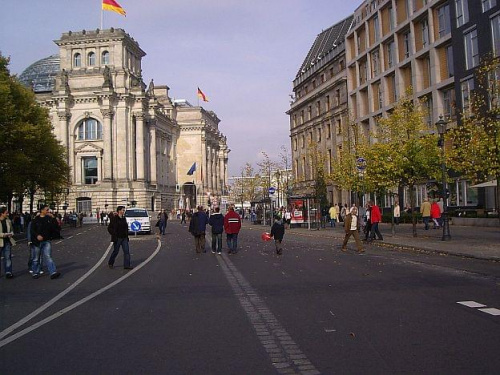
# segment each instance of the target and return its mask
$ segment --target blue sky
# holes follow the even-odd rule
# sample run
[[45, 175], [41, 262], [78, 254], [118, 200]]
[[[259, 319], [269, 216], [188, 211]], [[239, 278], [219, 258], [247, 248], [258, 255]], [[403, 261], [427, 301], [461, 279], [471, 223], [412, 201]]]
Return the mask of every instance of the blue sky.
[[[156, 85], [168, 84], [172, 98], [185, 99], [197, 105], [196, 91], [199, 86], [211, 100], [202, 107], [215, 112], [221, 120], [220, 129], [227, 137], [230, 150], [229, 169], [230, 175], [239, 174], [243, 165], [247, 162], [254, 164], [260, 160], [262, 150], [277, 162], [281, 144], [290, 149], [288, 116], [284, 113], [289, 109], [289, 95], [292, 91], [292, 81], [315, 38], [319, 33], [352, 13], [361, 1], [319, 0], [255, 0], [248, 2], [232, 0], [140, 0], [117, 0], [127, 12], [127, 18], [112, 12], [104, 12], [104, 28], [122, 28], [130, 34], [147, 54], [143, 61], [143, 74], [146, 84], [153, 77]], [[100, 28], [101, 0], [0, 0], [0, 52], [11, 59], [10, 72], [19, 74], [33, 62], [58, 52], [57, 47], [53, 42], [65, 32]]]

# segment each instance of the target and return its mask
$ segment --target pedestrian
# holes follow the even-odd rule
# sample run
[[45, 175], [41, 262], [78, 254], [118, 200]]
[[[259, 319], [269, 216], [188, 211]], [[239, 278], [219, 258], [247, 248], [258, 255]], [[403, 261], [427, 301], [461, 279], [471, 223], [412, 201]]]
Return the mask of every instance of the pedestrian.
[[365, 223], [364, 230], [365, 236], [364, 241], [367, 242], [370, 235], [371, 229], [371, 207], [369, 201], [366, 205], [365, 215], [364, 219]]
[[186, 212], [184, 209], [181, 214], [181, 220], [180, 224], [184, 224], [182, 223], [186, 224]]
[[345, 218], [348, 212], [348, 208], [347, 204], [344, 204], [341, 209], [340, 212], [340, 216], [341, 220], [344, 224], [345, 227]]
[[382, 221], [382, 218], [380, 208], [372, 201], [370, 201], [370, 205], [371, 209], [370, 216], [371, 227], [369, 240], [370, 242], [374, 240], [376, 236], [378, 240], [383, 240], [383, 237], [380, 232], [378, 227], [380, 222]]
[[111, 240], [113, 243], [113, 251], [108, 261], [108, 266], [111, 270], [114, 266], [115, 260], [118, 254], [121, 246], [124, 256], [124, 269], [132, 269], [130, 251], [129, 247], [128, 226], [125, 216], [125, 210], [126, 210], [124, 206], [118, 206], [116, 211], [116, 215], [110, 218], [110, 222], [108, 226], [108, 231], [111, 235]]
[[[28, 269], [30, 274], [33, 274], [33, 261], [36, 255], [36, 246], [33, 244], [32, 239], [32, 224], [33, 222], [30, 218], [28, 225], [26, 229], [27, 238], [28, 252], [29, 250], [28, 259]], [[40, 264], [40, 268], [39, 275], [43, 274], [43, 258], [39, 258]], [[34, 217], [38, 216], [39, 213], [35, 213]]]
[[237, 241], [239, 232], [241, 228], [241, 219], [239, 215], [234, 211], [234, 206], [230, 206], [229, 209], [224, 218], [224, 230], [226, 233], [227, 244], [229, 249], [227, 254], [236, 254], [238, 251]]
[[325, 206], [321, 208], [321, 228], [326, 228], [326, 223], [328, 220], [329, 215], [328, 211], [329, 211], [328, 207]]
[[357, 252], [360, 253], [364, 252], [360, 239], [358, 231], [358, 210], [356, 207], [352, 207], [349, 212], [345, 217], [344, 225], [345, 235], [341, 250], [344, 252], [347, 252], [347, 244], [350, 236], [353, 236], [355, 240], [357, 248]]
[[291, 212], [287, 209], [285, 212], [284, 216], [285, 218], [285, 223], [288, 229], [290, 228], [291, 222]]
[[212, 253], [220, 255], [222, 254], [222, 235], [224, 228], [224, 216], [220, 212], [220, 207], [215, 207], [214, 212], [209, 218], [209, 224], [211, 227], [212, 239], [211, 243], [212, 247]]
[[394, 207], [393, 213], [394, 217], [394, 221], [396, 225], [399, 225], [400, 219], [400, 207], [398, 202], [396, 200]]
[[440, 223], [441, 213], [440, 208], [437, 202], [436, 201], [433, 201], [432, 205], [431, 203], [431, 219], [433, 220], [434, 224], [433, 230], [434, 229], [438, 229], [440, 227]]
[[165, 235], [165, 232], [167, 224], [168, 219], [168, 215], [165, 211], [165, 209], [161, 209], [161, 211], [158, 215], [159, 225], [159, 231], [161, 235]]
[[275, 217], [275, 220], [271, 229], [270, 237], [274, 238], [275, 243], [276, 253], [278, 255], [282, 255], [283, 248], [282, 247], [282, 242], [285, 232], [285, 227], [283, 222], [280, 217]]
[[32, 276], [36, 279], [39, 277], [41, 269], [41, 258], [42, 256], [48, 269], [51, 279], [57, 279], [61, 274], [57, 271], [55, 263], [52, 258], [52, 253], [51, 240], [58, 238], [60, 238], [60, 230], [53, 216], [50, 214], [48, 205], [42, 204], [40, 208], [40, 214], [33, 219], [31, 230], [31, 241], [35, 248], [35, 253], [33, 258], [32, 267], [33, 272]]
[[10, 279], [14, 277], [12, 270], [12, 248], [15, 244], [15, 241], [13, 237], [13, 225], [11, 221], [8, 216], [9, 214], [7, 207], [0, 207], [0, 253], [3, 258], [3, 265], [5, 273], [7, 279]]
[[424, 223], [424, 229], [427, 230], [429, 229], [429, 225], [431, 213], [431, 205], [428, 198], [425, 198], [420, 208], [420, 211], [422, 215], [422, 219]]
[[338, 214], [337, 205], [332, 205], [329, 210], [330, 224], [331, 227], [335, 227], [336, 225], [337, 216]]
[[194, 236], [195, 240], [195, 249], [198, 254], [202, 252], [206, 254], [205, 244], [206, 226], [208, 223], [208, 218], [202, 206], [201, 205], [197, 207], [198, 212], [194, 213], [190, 221], [189, 232]]

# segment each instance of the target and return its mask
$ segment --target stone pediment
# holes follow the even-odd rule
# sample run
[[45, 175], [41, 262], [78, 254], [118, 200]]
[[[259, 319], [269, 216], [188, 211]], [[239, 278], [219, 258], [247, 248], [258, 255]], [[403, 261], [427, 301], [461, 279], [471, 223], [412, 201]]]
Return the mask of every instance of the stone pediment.
[[104, 150], [100, 147], [92, 143], [88, 143], [86, 142], [79, 145], [75, 148], [75, 153], [86, 153], [97, 154], [95, 153], [102, 154]]

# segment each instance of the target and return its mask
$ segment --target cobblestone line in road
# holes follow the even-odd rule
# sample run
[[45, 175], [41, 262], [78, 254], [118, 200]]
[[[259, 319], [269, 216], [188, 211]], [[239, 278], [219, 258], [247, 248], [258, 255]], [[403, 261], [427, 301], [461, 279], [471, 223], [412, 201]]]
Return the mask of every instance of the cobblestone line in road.
[[217, 257], [219, 264], [250, 321], [260, 341], [270, 358], [273, 365], [279, 374], [287, 374], [316, 375], [320, 373], [301, 350], [256, 292], [237, 269], [228, 257], [226, 255]]

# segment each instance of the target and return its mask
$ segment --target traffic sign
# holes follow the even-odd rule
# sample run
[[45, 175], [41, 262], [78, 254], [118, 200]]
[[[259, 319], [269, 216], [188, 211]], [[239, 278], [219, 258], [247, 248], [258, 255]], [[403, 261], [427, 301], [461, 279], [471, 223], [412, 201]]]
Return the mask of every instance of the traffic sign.
[[364, 171], [366, 168], [366, 160], [362, 157], [358, 157], [356, 161], [356, 167], [359, 172]]
[[130, 228], [131, 226], [131, 231], [135, 232], [139, 232], [141, 230], [141, 226], [140, 222], [136, 221], [134, 221], [133, 223], [132, 221]]
[[270, 194], [274, 194], [276, 192], [276, 188], [275, 187], [271, 187], [268, 189], [269, 193]]

